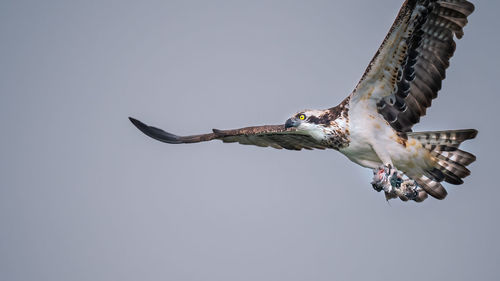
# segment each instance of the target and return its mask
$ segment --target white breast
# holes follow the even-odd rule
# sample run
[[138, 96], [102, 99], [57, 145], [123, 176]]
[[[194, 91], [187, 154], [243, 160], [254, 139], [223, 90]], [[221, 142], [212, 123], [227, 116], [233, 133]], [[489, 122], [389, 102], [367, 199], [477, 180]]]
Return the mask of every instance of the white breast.
[[350, 141], [349, 146], [340, 150], [345, 155], [352, 161], [362, 166], [372, 168], [376, 168], [383, 164], [381, 160], [373, 148], [373, 146], [382, 147], [392, 155], [394, 153], [401, 153], [404, 148], [401, 144], [397, 142], [397, 135], [395, 131], [387, 122], [376, 110], [376, 103], [372, 100], [368, 99], [364, 101], [359, 101], [354, 108], [349, 111], [349, 125]]

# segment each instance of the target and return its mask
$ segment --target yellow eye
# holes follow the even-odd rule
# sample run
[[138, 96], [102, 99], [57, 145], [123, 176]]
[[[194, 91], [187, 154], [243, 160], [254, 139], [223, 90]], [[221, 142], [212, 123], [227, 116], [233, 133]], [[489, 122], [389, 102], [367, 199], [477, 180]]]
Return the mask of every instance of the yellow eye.
[[306, 118], [307, 117], [303, 114], [302, 113], [299, 117], [300, 120], [305, 120]]

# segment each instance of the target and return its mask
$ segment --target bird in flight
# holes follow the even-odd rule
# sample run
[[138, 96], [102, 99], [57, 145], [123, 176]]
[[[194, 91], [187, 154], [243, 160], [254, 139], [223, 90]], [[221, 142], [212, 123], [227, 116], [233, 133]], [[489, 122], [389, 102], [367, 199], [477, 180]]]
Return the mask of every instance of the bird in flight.
[[473, 129], [419, 132], [413, 132], [412, 127], [423, 116], [440, 89], [456, 45], [454, 38], [460, 39], [464, 34], [463, 29], [467, 22], [467, 17], [474, 11], [474, 5], [466, 0], [406, 0], [399, 12], [395, 21], [353, 92], [337, 106], [322, 110], [303, 110], [290, 117], [284, 124], [257, 126], [228, 130], [213, 129], [211, 133], [187, 136], [178, 136], [145, 124], [133, 118], [128, 119], [146, 135], [160, 141], [173, 144], [194, 143], [214, 140], [290, 150], [336, 149], [358, 165], [372, 169], [374, 174], [372, 186], [377, 191], [384, 191], [386, 200], [398, 198], [404, 201], [413, 200], [420, 203], [429, 196], [443, 200], [448, 193], [440, 183], [444, 181], [458, 186], [471, 173], [466, 167], [476, 160], [476, 156], [458, 148], [463, 141], [475, 138], [477, 131]]

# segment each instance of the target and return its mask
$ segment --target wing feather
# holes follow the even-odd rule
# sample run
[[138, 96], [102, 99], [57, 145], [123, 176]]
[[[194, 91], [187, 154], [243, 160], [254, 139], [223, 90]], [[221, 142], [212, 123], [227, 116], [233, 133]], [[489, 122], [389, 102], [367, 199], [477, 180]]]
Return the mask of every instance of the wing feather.
[[456, 45], [454, 38], [461, 39], [464, 34], [463, 29], [468, 22], [467, 18], [474, 10], [474, 5], [466, 0], [407, 0], [403, 5], [392, 27], [351, 96], [351, 107], [361, 100], [373, 99], [377, 106], [376, 110], [397, 130], [403, 132], [410, 132], [412, 127], [426, 112], [426, 108], [431, 106], [432, 100], [436, 98], [446, 76], [446, 70], [449, 66], [449, 62], [455, 51]]
[[226, 143], [230, 143], [237, 142], [246, 145], [254, 145], [262, 147], [270, 147], [278, 149], [298, 150], [305, 149], [309, 150], [314, 149], [326, 149], [327, 147], [308, 135], [298, 132], [292, 128], [285, 129], [285, 125], [269, 125], [248, 127], [230, 130], [223, 130], [213, 129], [213, 133], [187, 136], [180, 136], [169, 133], [155, 127], [149, 126], [134, 118], [129, 118], [132, 123], [141, 131], [148, 136], [159, 141], [173, 144], [194, 143], [214, 140], [215, 139], [221, 140]]

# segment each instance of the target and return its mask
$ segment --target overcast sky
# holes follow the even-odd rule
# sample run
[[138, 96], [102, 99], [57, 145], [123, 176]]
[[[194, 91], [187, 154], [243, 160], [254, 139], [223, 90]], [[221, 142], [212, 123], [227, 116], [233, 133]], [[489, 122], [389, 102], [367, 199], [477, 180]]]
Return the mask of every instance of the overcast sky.
[[472, 174], [460, 187], [446, 185], [450, 195], [443, 202], [430, 198], [423, 203], [386, 202], [382, 193], [375, 192], [370, 185], [372, 171], [359, 167], [335, 151], [288, 151], [213, 142], [190, 145], [167, 145], [145, 137], [126, 119], [129, 115], [177, 134], [207, 133], [213, 128], [225, 129], [264, 124], [282, 124], [291, 114], [306, 108], [326, 108], [336, 105], [351, 92], [393, 21], [403, 1], [338, 0], [194, 1], [92, 1], [1, 1], [0, 5], [0, 281], [159, 280], [187, 281], [418, 280], [499, 280], [500, 243], [498, 169], [499, 92], [496, 86], [500, 76], [498, 52], [499, 1], [475, 1], [476, 10], [469, 20], [439, 96], [415, 130], [478, 128], [478, 138], [463, 145], [479, 159], [471, 166]]

